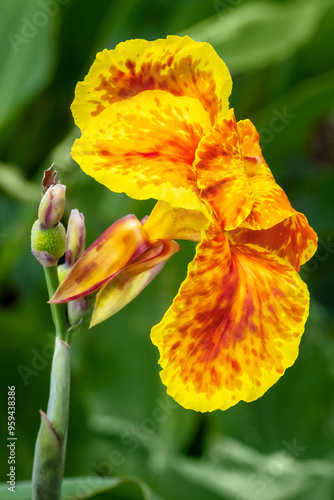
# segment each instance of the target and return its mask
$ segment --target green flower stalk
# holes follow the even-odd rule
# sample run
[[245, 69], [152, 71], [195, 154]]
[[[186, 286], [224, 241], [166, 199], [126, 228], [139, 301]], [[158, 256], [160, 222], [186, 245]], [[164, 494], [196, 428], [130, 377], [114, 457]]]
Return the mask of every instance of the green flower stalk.
[[70, 379], [70, 346], [58, 337], [57, 337], [52, 365], [50, 391], [47, 413], [40, 411], [41, 415], [41, 425], [38, 434], [36, 443], [33, 469], [32, 490], [32, 500], [59, 500], [61, 492], [61, 487], [64, 468], [67, 436], [69, 405]]
[[[51, 304], [51, 310], [56, 332], [55, 347], [51, 372], [50, 394], [46, 413], [40, 410], [41, 418], [41, 423], [36, 442], [33, 468], [32, 487], [32, 500], [60, 500], [61, 488], [64, 469], [68, 423], [70, 383], [70, 346], [64, 340], [67, 335], [69, 327], [65, 311], [65, 306], [61, 304]], [[38, 209], [38, 217], [33, 226], [31, 233], [31, 245], [32, 253], [43, 266], [48, 290], [49, 298], [53, 295], [59, 284], [57, 265], [59, 259], [64, 255], [66, 248], [66, 231], [61, 222], [65, 206], [65, 186], [56, 183], [57, 179], [57, 173], [52, 173], [52, 167], [44, 173], [43, 186], [43, 196]]]

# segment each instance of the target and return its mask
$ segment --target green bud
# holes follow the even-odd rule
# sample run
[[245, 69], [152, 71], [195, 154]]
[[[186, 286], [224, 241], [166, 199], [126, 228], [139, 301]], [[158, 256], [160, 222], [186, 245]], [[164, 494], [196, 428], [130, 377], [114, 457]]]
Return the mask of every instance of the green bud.
[[59, 259], [64, 255], [66, 248], [66, 232], [64, 227], [60, 222], [56, 226], [48, 229], [42, 229], [39, 220], [36, 220], [32, 227], [31, 236], [31, 249], [33, 254], [36, 258], [43, 266], [48, 267], [56, 265]]

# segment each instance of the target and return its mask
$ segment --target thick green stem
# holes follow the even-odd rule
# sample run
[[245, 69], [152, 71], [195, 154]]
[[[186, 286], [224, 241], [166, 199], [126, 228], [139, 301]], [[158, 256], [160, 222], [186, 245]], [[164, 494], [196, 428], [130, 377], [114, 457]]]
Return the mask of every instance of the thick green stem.
[[[65, 304], [50, 304], [51, 308], [52, 316], [55, 327], [56, 332], [56, 336], [61, 338], [65, 340], [68, 328], [66, 317], [65, 308]], [[44, 271], [48, 290], [49, 298], [53, 296], [59, 284], [57, 266], [53, 266], [49, 267], [44, 267]]]
[[[32, 500], [60, 500], [65, 459], [68, 423], [70, 384], [70, 345], [63, 340], [67, 334], [68, 328], [65, 311], [65, 306], [61, 304], [51, 304], [51, 310], [56, 332], [55, 349], [52, 364], [49, 400], [46, 414], [41, 410], [41, 423], [36, 442], [33, 468], [32, 485]], [[59, 284], [58, 279], [57, 266], [44, 268], [49, 297], [52, 297]]]
[[37, 438], [35, 449], [32, 483], [32, 500], [59, 500], [60, 498], [65, 459], [69, 406], [70, 380], [70, 346], [57, 336], [52, 365], [51, 374], [50, 394], [48, 403], [47, 414], [41, 411], [41, 424]]

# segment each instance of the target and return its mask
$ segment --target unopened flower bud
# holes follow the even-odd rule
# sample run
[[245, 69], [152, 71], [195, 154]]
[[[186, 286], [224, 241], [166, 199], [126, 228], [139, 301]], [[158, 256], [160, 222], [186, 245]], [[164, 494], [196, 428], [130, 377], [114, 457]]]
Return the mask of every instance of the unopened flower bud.
[[82, 319], [84, 315], [90, 308], [91, 307], [89, 303], [83, 298], [80, 298], [73, 301], [68, 302], [68, 320], [70, 324], [70, 325], [74, 327], [79, 325], [82, 321]]
[[67, 267], [72, 267], [79, 258], [83, 253], [85, 249], [85, 245], [86, 233], [85, 227], [84, 218], [83, 214], [76, 209], [71, 211], [68, 223], [67, 232], [67, 244], [65, 256], [65, 263]]
[[64, 226], [60, 223], [53, 227], [46, 229], [41, 228], [40, 221], [36, 220], [32, 227], [31, 236], [31, 251], [38, 261], [45, 267], [50, 267], [57, 264], [58, 260], [64, 255], [66, 248], [66, 234]]
[[65, 194], [66, 186], [60, 184], [56, 184], [56, 185], [49, 187], [43, 196], [39, 206], [38, 212], [38, 216], [40, 224], [42, 229], [48, 229], [53, 227], [57, 225], [60, 221], [63, 215], [65, 207]]
[[63, 264], [57, 266], [58, 278], [60, 284], [65, 278], [69, 272], [71, 268], [69, 267], [64, 263], [65, 264]]
[[[73, 209], [70, 214], [67, 230], [67, 240], [65, 256], [65, 263], [57, 267], [59, 282], [61, 283], [69, 272], [75, 263], [84, 252], [85, 248], [86, 231], [85, 229], [84, 216], [77, 209]], [[71, 326], [74, 327], [78, 326], [81, 322], [84, 315], [91, 306], [83, 297], [75, 300], [68, 302], [67, 307], [68, 320]]]

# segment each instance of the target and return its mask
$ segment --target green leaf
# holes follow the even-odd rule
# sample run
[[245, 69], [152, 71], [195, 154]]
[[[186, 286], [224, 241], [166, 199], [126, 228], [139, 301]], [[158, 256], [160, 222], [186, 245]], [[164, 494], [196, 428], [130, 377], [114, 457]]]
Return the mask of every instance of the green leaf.
[[[220, 11], [218, 15], [197, 24], [183, 32], [196, 40], [210, 42], [222, 56], [227, 65], [232, 72], [244, 72], [258, 69], [285, 59], [293, 54], [310, 40], [320, 25], [323, 16], [333, 5], [330, 0], [298, 0], [282, 2], [245, 2], [235, 7]], [[216, 1], [217, 10], [220, 5], [225, 6], [226, 2]]]
[[[36, 183], [30, 182], [25, 179], [22, 170], [16, 166], [9, 164], [0, 163], [0, 189], [4, 191], [8, 195], [22, 202], [37, 205], [41, 198], [41, 185], [37, 185]], [[0, 101], [0, 107], [1, 105], [1, 99]]]
[[253, 120], [260, 134], [260, 139], [265, 158], [268, 151], [277, 164], [281, 163], [286, 155], [292, 151], [301, 147], [308, 136], [314, 125], [334, 107], [334, 95], [333, 91], [334, 69], [330, 71], [302, 81], [282, 97], [257, 113], [253, 118]]
[[58, 3], [54, 2], [55, 6], [50, 11], [50, 3], [33, 1], [23, 2], [19, 0], [1, 0], [0, 7], [0, 32], [5, 35], [0, 46], [1, 75], [0, 86], [0, 132], [9, 120], [34, 96], [43, 88], [50, 78], [54, 63], [54, 53], [53, 38], [56, 25], [59, 21], [58, 17], [60, 8]]
[[[65, 478], [63, 482], [61, 500], [69, 500], [102, 499], [101, 494], [112, 490], [113, 494], [112, 499], [117, 500], [162, 500], [159, 496], [150, 490], [144, 482], [139, 479], [130, 477], [120, 478], [114, 478], [101, 477], [97, 475], [92, 475], [85, 477], [69, 478]], [[31, 481], [17, 481], [15, 489], [15, 500], [31, 500]], [[2, 500], [7, 500], [12, 498], [13, 493], [8, 491], [8, 484], [0, 484], [0, 496]]]
[[206, 488], [224, 499], [271, 500], [287, 499], [292, 500], [304, 500], [306, 494], [314, 493], [309, 498], [321, 498], [315, 495], [320, 489], [324, 494], [321, 500], [332, 500], [334, 489], [334, 462], [329, 460], [298, 460], [299, 455], [304, 451], [304, 447], [300, 447], [296, 440], [289, 442], [283, 441], [283, 449], [268, 455], [264, 455], [231, 439], [218, 439], [211, 446], [208, 451], [208, 457], [201, 459], [178, 458], [171, 462], [180, 475], [190, 482]]

